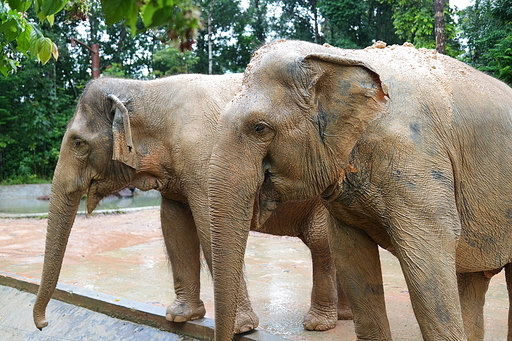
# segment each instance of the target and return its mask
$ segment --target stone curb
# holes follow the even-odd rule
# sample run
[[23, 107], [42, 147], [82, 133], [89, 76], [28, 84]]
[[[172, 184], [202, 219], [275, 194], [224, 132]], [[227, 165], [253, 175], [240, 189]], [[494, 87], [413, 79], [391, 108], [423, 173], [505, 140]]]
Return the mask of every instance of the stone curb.
[[[57, 287], [52, 298], [66, 303], [78, 306], [116, 318], [153, 327], [162, 330], [203, 340], [213, 340], [214, 330], [214, 320], [206, 318], [182, 323], [176, 323], [170, 322], [165, 319], [166, 308], [134, 301], [62, 283], [58, 283]], [[0, 271], [0, 285], [12, 287], [25, 292], [36, 294], [39, 287], [39, 279], [31, 277], [26, 277], [22, 275], [4, 271]], [[233, 340], [242, 341], [282, 341], [287, 339], [259, 330], [255, 330], [247, 333], [234, 336]]]
[[[90, 215], [109, 214], [122, 214], [130, 212], [141, 211], [141, 210], [160, 209], [160, 206], [144, 206], [142, 207], [122, 208], [112, 209], [98, 210], [94, 210]], [[44, 218], [48, 216], [48, 213], [30, 213], [24, 214], [4, 213], [0, 213], [0, 219], [6, 219], [29, 218]], [[85, 211], [78, 211], [76, 215], [86, 215], [89, 214]]]

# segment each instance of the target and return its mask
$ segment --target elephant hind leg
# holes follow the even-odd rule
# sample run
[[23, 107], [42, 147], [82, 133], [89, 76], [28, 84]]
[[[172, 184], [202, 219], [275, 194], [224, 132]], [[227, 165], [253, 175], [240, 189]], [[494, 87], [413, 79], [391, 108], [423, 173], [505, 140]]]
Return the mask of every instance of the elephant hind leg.
[[474, 273], [458, 273], [457, 276], [460, 299], [465, 332], [469, 341], [479, 341], [484, 339], [484, 312], [485, 296], [489, 286], [490, 278], [483, 272], [476, 272]]
[[173, 322], [186, 322], [186, 321], [199, 319], [205, 316], [206, 312], [203, 302], [200, 300], [196, 302], [185, 301], [181, 301], [178, 297], [167, 309], [166, 314], [166, 320]]
[[333, 223], [324, 208], [323, 210], [316, 210], [304, 223], [303, 234], [299, 236], [311, 251], [313, 271], [313, 286], [311, 296], [311, 306], [303, 321], [303, 325], [305, 329], [310, 330], [322, 331], [331, 329], [335, 327], [340, 316], [352, 318], [352, 314], [347, 297], [339, 281], [336, 271], [334, 260], [331, 256], [328, 238], [327, 224]]
[[174, 282], [174, 288], [176, 296], [174, 303], [167, 308], [166, 319], [172, 322], [184, 322], [204, 317], [206, 311], [203, 303], [200, 299], [200, 250], [199, 241], [194, 220], [188, 205], [162, 197], [161, 210], [161, 225], [169, 260], [171, 264]]
[[337, 281], [338, 306], [337, 311], [338, 309], [338, 320], [349, 320], [353, 319], [353, 315], [349, 299], [348, 298], [347, 294], [342, 285], [341, 278], [340, 280], [339, 274], [336, 275]]

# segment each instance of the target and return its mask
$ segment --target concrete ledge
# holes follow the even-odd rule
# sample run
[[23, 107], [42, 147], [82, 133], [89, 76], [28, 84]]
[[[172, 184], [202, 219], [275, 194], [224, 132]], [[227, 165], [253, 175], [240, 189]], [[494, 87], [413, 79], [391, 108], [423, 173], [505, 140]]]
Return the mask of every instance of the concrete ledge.
[[[142, 303], [117, 297], [70, 285], [59, 283], [53, 296], [54, 299], [73, 305], [81, 307], [119, 319], [128, 321], [156, 328], [161, 330], [202, 340], [212, 340], [214, 333], [214, 320], [205, 318], [184, 323], [176, 323], [170, 322], [165, 319], [166, 308]], [[30, 293], [36, 294], [39, 286], [39, 279], [25, 277], [21, 275], [2, 271], [0, 271], [0, 285], [6, 286]], [[238, 340], [243, 341], [247, 340], [276, 341], [285, 340], [284, 338], [262, 331], [254, 331], [235, 336], [234, 340]]]
[[51, 191], [51, 184], [47, 183], [45, 184], [16, 185], [0, 186], [0, 198], [18, 199], [23, 198], [36, 198], [40, 196], [50, 195]]
[[[94, 210], [90, 215], [109, 214], [122, 214], [130, 212], [153, 209], [159, 209], [161, 206], [143, 206], [141, 207], [118, 208], [114, 209]], [[7, 219], [30, 218], [44, 218], [48, 217], [48, 213], [28, 213], [24, 214], [12, 213], [0, 213], [0, 219]], [[89, 214], [85, 211], [79, 210], [76, 215], [86, 215]]]

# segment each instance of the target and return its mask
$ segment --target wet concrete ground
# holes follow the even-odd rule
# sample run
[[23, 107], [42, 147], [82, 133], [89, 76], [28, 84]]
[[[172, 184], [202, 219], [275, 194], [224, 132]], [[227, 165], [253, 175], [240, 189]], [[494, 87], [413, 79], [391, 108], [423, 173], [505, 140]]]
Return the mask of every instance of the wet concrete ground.
[[[79, 216], [72, 231], [61, 274], [60, 282], [82, 287], [104, 293], [159, 306], [168, 306], [174, 298], [171, 272], [166, 259], [160, 227], [158, 209], [148, 209], [124, 214]], [[311, 263], [308, 249], [296, 238], [251, 234], [246, 255], [246, 275], [249, 291], [254, 309], [260, 318], [260, 329], [293, 340], [356, 340], [352, 321], [339, 321], [335, 329], [324, 332], [309, 332], [303, 330], [301, 321], [309, 306], [311, 285]], [[0, 270], [36, 277], [40, 277], [42, 267], [46, 219], [24, 218], [20, 219], [0, 219]], [[421, 340], [420, 332], [413, 315], [406, 286], [396, 259], [385, 251], [381, 251], [385, 286], [386, 302], [394, 340]], [[493, 278], [487, 297], [485, 310], [486, 340], [506, 340], [508, 301], [504, 276], [501, 272]], [[211, 279], [205, 268], [202, 272], [202, 297], [207, 309], [207, 317], [213, 318], [213, 293]], [[4, 297], [0, 297], [0, 305], [6, 304]], [[32, 320], [31, 314], [25, 317]]]
[[47, 327], [42, 331], [35, 329], [32, 320], [25, 318], [32, 315], [32, 304], [35, 299], [35, 294], [18, 290], [12, 287], [0, 285], [0, 295], [2, 303], [0, 307], [0, 340], [5, 341], [17, 341], [21, 340], [34, 341], [116, 341], [139, 341], [143, 340], [160, 341], [199, 341], [199, 339], [171, 333], [146, 325], [123, 320], [71, 304], [65, 303], [58, 300], [51, 300], [47, 309], [47, 315], [59, 316]]

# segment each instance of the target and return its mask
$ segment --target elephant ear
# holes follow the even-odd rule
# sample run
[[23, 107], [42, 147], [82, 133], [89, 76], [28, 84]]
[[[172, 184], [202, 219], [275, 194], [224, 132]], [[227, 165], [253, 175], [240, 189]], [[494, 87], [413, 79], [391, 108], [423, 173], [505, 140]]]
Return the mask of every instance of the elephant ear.
[[311, 96], [316, 113], [320, 137], [324, 143], [334, 154], [339, 166], [345, 169], [350, 169], [349, 160], [350, 153], [370, 122], [379, 117], [388, 110], [386, 105], [388, 97], [387, 88], [381, 81], [379, 74], [369, 65], [361, 60], [328, 54], [311, 54], [304, 58], [303, 62], [315, 75], [312, 85]]
[[129, 112], [125, 105], [117, 96], [111, 94], [107, 96], [113, 103], [115, 107], [115, 113], [112, 124], [113, 142], [113, 154], [112, 158], [113, 160], [122, 162], [132, 168], [137, 169], [137, 162], [136, 153], [133, 142], [130, 121]]

